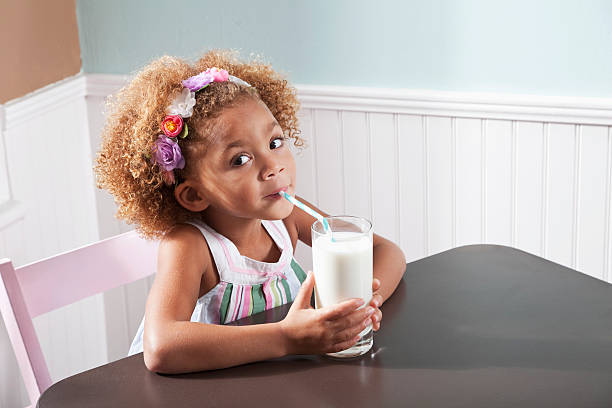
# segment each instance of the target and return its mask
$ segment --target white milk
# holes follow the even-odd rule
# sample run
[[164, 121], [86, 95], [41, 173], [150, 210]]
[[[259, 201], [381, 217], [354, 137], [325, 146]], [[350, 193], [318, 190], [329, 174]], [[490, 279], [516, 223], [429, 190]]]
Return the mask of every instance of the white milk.
[[369, 237], [359, 233], [347, 232], [334, 232], [333, 236], [336, 241], [332, 242], [330, 234], [318, 236], [312, 246], [313, 256], [313, 271], [315, 279], [315, 296], [316, 308], [326, 307], [353, 298], [362, 298], [366, 305], [370, 302], [372, 295], [373, 263], [373, 250], [372, 243]]

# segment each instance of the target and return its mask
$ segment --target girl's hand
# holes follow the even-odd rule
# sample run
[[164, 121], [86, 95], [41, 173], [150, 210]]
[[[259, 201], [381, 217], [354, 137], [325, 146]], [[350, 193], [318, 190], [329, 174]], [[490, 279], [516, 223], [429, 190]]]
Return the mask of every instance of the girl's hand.
[[369, 325], [374, 308], [368, 306], [355, 310], [364, 304], [362, 299], [351, 299], [332, 306], [316, 309], [310, 307], [310, 301], [314, 286], [314, 275], [309, 271], [306, 279], [303, 283], [287, 315], [279, 324], [286, 341], [286, 354], [321, 354], [341, 351], [351, 347], [356, 344], [359, 338], [359, 333]]
[[379, 294], [376, 291], [380, 288], [381, 284], [380, 280], [374, 277], [372, 284], [373, 295], [369, 305], [374, 308], [374, 312], [371, 317], [372, 325], [374, 331], [378, 331], [380, 327], [380, 323], [382, 319], [382, 311], [378, 308], [382, 305], [383, 297]]

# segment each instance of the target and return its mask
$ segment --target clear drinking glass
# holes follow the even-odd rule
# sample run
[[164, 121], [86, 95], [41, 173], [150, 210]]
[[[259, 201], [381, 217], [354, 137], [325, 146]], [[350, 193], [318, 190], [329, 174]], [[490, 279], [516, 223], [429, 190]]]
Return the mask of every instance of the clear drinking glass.
[[[326, 218], [332, 233], [326, 232], [321, 221], [316, 221], [312, 226], [312, 240], [313, 270], [315, 281], [315, 305], [317, 309], [338, 303], [353, 298], [363, 298], [365, 308], [372, 299], [373, 257], [372, 223], [368, 220], [360, 217], [350, 216], [334, 216]], [[360, 339], [354, 347], [335, 353], [326, 353], [331, 357], [342, 358], [359, 356], [370, 350], [373, 344], [372, 324], [360, 333]]]

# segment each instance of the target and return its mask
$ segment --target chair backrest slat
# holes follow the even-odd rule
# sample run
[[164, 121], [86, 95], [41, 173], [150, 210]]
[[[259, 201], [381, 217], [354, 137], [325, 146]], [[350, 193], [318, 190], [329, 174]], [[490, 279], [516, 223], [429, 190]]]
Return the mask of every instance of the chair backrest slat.
[[[143, 240], [133, 230], [126, 233], [33, 263], [17, 268], [17, 278], [22, 288], [26, 305], [32, 318], [93, 295], [151, 275], [156, 271], [156, 255], [158, 242]], [[49, 288], [53, 288], [54, 292], [52, 296], [49, 295]]]
[[31, 319], [26, 306], [12, 263], [7, 259], [1, 259], [0, 264], [0, 309], [18, 364], [20, 368], [26, 389], [30, 398], [34, 405], [40, 393], [52, 384], [48, 369]]

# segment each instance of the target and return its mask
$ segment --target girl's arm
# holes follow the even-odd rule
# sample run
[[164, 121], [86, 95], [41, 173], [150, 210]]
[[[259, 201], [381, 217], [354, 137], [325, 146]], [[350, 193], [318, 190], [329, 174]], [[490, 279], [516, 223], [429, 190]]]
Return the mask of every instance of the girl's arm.
[[341, 350], [354, 344], [357, 334], [364, 328], [373, 310], [367, 315], [367, 308], [356, 310], [363, 302], [347, 301], [326, 310], [303, 310], [309, 302], [313, 287], [313, 281], [310, 275], [302, 286], [289, 313], [290, 318], [276, 323], [245, 326], [229, 326], [189, 322], [198, 297], [202, 278], [212, 266], [211, 255], [201, 233], [190, 226], [180, 226], [165, 237], [160, 244], [158, 255], [158, 271], [147, 301], [143, 344], [145, 364], [149, 370], [162, 373], [181, 373], [217, 369], [293, 354], [319, 354]]
[[[397, 287], [406, 269], [406, 261], [403, 251], [396, 245], [392, 242], [380, 236], [374, 234], [373, 243], [373, 255], [374, 267], [373, 272], [374, 278], [380, 280], [380, 286], [376, 293], [381, 297], [377, 307], [383, 304], [393, 293]], [[374, 301], [377, 301], [374, 295]]]

